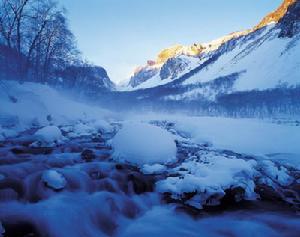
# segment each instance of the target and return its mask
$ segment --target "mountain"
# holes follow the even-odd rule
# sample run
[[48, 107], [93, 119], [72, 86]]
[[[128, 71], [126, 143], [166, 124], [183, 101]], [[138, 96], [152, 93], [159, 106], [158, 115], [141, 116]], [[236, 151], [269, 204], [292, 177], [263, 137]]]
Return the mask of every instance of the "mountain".
[[103, 67], [91, 65], [87, 64], [88, 65], [75, 66], [71, 66], [67, 68], [61, 72], [60, 77], [62, 80], [63, 84], [73, 89], [77, 89], [84, 92], [84, 93], [92, 95], [102, 91], [114, 91], [116, 88], [114, 83], [110, 79], [106, 71]]
[[149, 61], [146, 66], [140, 67], [136, 70], [131, 78], [126, 90], [136, 90], [156, 87], [164, 85], [179, 84], [183, 87], [189, 87], [189, 89], [184, 89], [184, 93], [168, 96], [167, 99], [196, 99], [203, 96], [212, 99], [219, 93], [215, 90], [203, 89], [203, 83], [211, 82], [219, 78], [238, 74], [231, 88], [226, 93], [237, 91], [241, 91], [258, 89], [263, 90], [280, 86], [294, 86], [300, 83], [300, 72], [299, 17], [300, 13], [299, 6], [299, 0], [285, 0], [278, 9], [268, 15], [257, 25], [251, 29], [232, 33], [221, 38], [208, 43], [185, 46], [177, 45], [161, 51], [155, 61]]

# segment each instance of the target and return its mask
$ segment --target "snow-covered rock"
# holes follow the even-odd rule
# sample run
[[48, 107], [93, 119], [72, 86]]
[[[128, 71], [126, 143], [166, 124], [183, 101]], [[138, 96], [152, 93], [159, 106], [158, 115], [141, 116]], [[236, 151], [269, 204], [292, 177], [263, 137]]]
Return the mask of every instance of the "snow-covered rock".
[[153, 77], [158, 74], [159, 70], [155, 67], [151, 66], [145, 66], [147, 67], [138, 68], [134, 74], [130, 79], [128, 86], [134, 88], [145, 82]]
[[65, 178], [62, 174], [55, 170], [47, 170], [45, 171], [44, 171], [41, 178], [44, 183], [49, 187], [55, 190], [60, 190], [64, 188], [66, 186], [67, 182]]
[[70, 138], [74, 138], [84, 136], [89, 136], [94, 135], [100, 133], [112, 131], [112, 126], [107, 122], [105, 120], [99, 119], [100, 120], [84, 121], [86, 122], [80, 121], [72, 125], [63, 126], [62, 129], [66, 134], [66, 136]]
[[148, 165], [150, 164], [144, 164], [142, 168], [142, 172], [145, 174], [158, 174], [163, 172], [167, 169], [166, 168], [164, 165], [158, 164]]
[[[205, 157], [202, 153], [201, 160], [193, 159], [184, 162], [179, 166], [175, 168], [173, 172], [179, 173], [176, 177], [171, 176], [157, 183], [157, 190], [162, 193], [171, 193], [173, 199], [177, 199], [182, 200], [187, 199], [185, 203], [200, 209], [205, 205], [219, 205], [221, 200], [225, 195], [227, 190], [241, 189], [242, 191], [235, 196], [237, 202], [242, 199], [251, 200], [256, 199], [257, 196], [254, 190], [255, 187], [254, 180], [256, 173], [255, 167], [256, 163], [254, 160], [247, 161], [240, 159], [224, 157], [225, 156], [207, 154]], [[186, 198], [186, 194], [193, 194], [191, 198]]]
[[4, 121], [0, 121], [0, 141], [5, 141], [7, 138], [16, 136], [17, 135], [17, 131], [15, 129], [14, 125], [17, 124], [17, 121], [13, 121], [13, 124], [15, 124], [11, 127], [1, 127], [1, 122], [2, 122]]
[[162, 67], [160, 71], [160, 76], [162, 80], [164, 80], [170, 78], [173, 80], [174, 79], [178, 78], [179, 75], [189, 66], [190, 62], [188, 59], [181, 57], [175, 57], [177, 58], [172, 58], [168, 59], [164, 65]]
[[112, 144], [114, 151], [114, 158], [121, 161], [126, 161], [131, 163], [140, 165], [147, 164], [153, 164], [158, 163], [162, 164], [174, 161], [176, 160], [176, 145], [173, 136], [168, 132], [156, 126], [144, 123], [133, 122], [131, 123], [125, 123], [122, 129], [117, 133], [112, 142]]
[[87, 124], [82, 123], [78, 123], [74, 126], [73, 130], [74, 128], [73, 132], [75, 136], [85, 136], [90, 135], [95, 132], [95, 129], [91, 126]]
[[91, 123], [94, 128], [98, 131], [104, 132], [105, 131], [111, 131], [112, 129], [111, 125], [106, 121], [104, 120], [99, 119]]
[[38, 141], [32, 144], [34, 146], [54, 146], [55, 144], [59, 144], [64, 138], [60, 130], [57, 126], [47, 126], [38, 130], [35, 134], [35, 136], [37, 140]]

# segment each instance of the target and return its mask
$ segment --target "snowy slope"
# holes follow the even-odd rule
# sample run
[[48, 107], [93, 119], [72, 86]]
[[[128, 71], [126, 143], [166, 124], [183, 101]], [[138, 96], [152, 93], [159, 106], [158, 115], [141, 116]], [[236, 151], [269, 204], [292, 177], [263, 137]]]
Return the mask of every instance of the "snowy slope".
[[[142, 89], [151, 88], [169, 83], [177, 79], [183, 75], [201, 64], [201, 60], [197, 57], [193, 56], [180, 55], [169, 59], [163, 64], [147, 66], [142, 68], [130, 78], [129, 82], [121, 87], [120, 88], [121, 91], [130, 91]], [[167, 71], [169, 73], [164, 73]], [[184, 63], [181, 62], [184, 61]]]
[[[7, 91], [0, 90], [0, 138], [13, 136], [16, 133], [34, 127], [38, 127], [52, 125], [58, 126], [72, 124], [79, 124], [94, 121], [95, 128], [99, 122], [98, 120], [103, 121], [109, 116], [111, 117], [112, 113], [106, 110], [79, 102], [74, 101], [74, 98], [68, 97], [66, 96], [67, 92], [63, 91], [60, 92], [48, 86], [35, 83], [24, 83], [22, 85], [15, 81], [4, 81], [7, 86]], [[17, 98], [17, 102], [13, 103], [7, 96], [6, 91]], [[82, 125], [79, 130], [83, 131]], [[106, 125], [104, 121], [102, 125]]]
[[237, 72], [245, 71], [238, 80], [235, 85], [235, 90], [240, 91], [258, 89], [265, 90], [263, 89], [273, 88], [283, 83], [288, 83], [288, 85], [296, 85], [300, 83], [300, 46], [299, 35], [294, 38], [277, 38], [280, 30], [271, 25], [261, 32], [257, 33], [253, 33], [253, 37], [245, 36], [239, 40], [233, 50], [224, 52], [218, 59], [218, 60], [185, 81], [183, 84], [187, 85], [201, 82], [205, 82], [213, 80], [221, 76], [225, 76]]

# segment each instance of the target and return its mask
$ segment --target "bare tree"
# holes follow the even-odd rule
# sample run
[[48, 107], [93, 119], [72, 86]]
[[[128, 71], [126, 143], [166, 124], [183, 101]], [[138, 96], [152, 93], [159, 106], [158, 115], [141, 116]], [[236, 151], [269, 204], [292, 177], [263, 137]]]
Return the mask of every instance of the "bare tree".
[[27, 4], [32, 0], [2, 0], [1, 2], [0, 19], [0, 31], [2, 36], [6, 41], [7, 44], [9, 48], [15, 47], [18, 53], [21, 53], [22, 29], [22, 25], [25, 17], [25, 9]]
[[6, 45], [9, 49], [13, 49], [21, 56], [26, 58], [25, 64], [23, 60], [18, 60], [21, 62], [19, 66], [20, 78], [29, 75], [40, 81], [46, 82], [50, 78], [52, 73], [59, 69], [66, 67], [74, 62], [79, 56], [75, 43], [74, 37], [70, 30], [69, 30], [65, 14], [65, 10], [58, 7], [57, 1], [53, 0], [0, 0], [0, 44]]

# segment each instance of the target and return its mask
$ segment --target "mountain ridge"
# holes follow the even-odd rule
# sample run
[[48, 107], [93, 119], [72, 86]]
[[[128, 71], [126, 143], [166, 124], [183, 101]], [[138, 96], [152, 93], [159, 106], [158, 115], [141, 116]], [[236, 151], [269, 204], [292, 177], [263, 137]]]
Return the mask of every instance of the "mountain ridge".
[[[201, 58], [208, 54], [215, 51], [227, 42], [234, 39], [238, 39], [240, 37], [245, 36], [273, 24], [278, 24], [287, 13], [289, 8], [300, 1], [294, 0], [284, 0], [282, 4], [277, 9], [266, 16], [255, 26], [251, 29], [231, 33], [208, 43], [196, 44], [189, 46], [176, 45], [161, 51], [158, 55], [156, 60], [149, 60], [146, 66], [139, 67], [134, 73], [130, 80], [126, 90], [133, 90], [156, 86], [168, 83], [180, 77], [180, 75], [192, 69], [196, 65], [186, 65], [179, 70], [175, 69], [174, 65], [175, 65], [174, 61], [178, 58], [178, 61], [184, 61], [186, 56], [195, 61], [193, 58], [198, 59], [198, 64], [201, 64]], [[160, 73], [162, 68], [168, 68], [169, 65], [170, 69], [166, 69], [166, 71], [176, 71], [176, 73], [169, 73], [171, 78], [162, 78]], [[151, 79], [154, 83], [150, 83]]]

